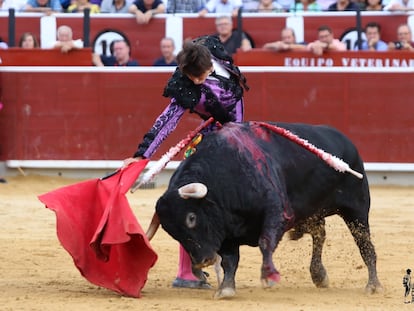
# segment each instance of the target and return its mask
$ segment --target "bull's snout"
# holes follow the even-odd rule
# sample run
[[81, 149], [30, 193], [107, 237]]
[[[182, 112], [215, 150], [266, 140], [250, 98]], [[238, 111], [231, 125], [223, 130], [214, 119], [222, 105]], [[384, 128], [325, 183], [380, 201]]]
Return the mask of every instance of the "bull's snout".
[[194, 264], [193, 265], [194, 268], [199, 269], [209, 266], [210, 266], [216, 263], [218, 256], [217, 254], [213, 254], [215, 255], [211, 258], [204, 258], [199, 262], [194, 263], [193, 257], [192, 260]]

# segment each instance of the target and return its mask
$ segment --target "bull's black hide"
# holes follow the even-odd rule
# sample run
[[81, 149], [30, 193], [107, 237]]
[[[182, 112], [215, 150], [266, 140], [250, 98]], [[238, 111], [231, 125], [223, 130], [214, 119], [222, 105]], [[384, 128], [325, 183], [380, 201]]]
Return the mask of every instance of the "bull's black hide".
[[342, 217], [353, 235], [368, 270], [367, 291], [371, 293], [381, 289], [376, 270], [376, 255], [370, 236], [368, 217], [370, 206], [370, 197], [368, 183], [361, 158], [352, 142], [340, 132], [331, 127], [280, 123], [276, 125], [287, 129], [316, 146], [344, 160], [353, 169], [363, 174], [363, 180], [352, 175], [335, 171], [319, 158], [302, 147], [256, 123], [229, 124], [218, 131], [206, 135], [191, 156], [183, 161], [172, 177], [167, 190], [157, 202], [156, 210], [163, 228], [190, 253], [194, 267], [198, 269], [215, 261], [218, 253], [222, 258], [224, 278], [216, 294], [218, 298], [235, 295], [235, 273], [238, 265], [240, 245], [259, 246], [263, 257], [261, 280], [266, 286], [280, 278], [272, 260], [272, 255], [284, 233], [291, 229], [291, 237], [297, 239], [307, 232], [313, 236], [313, 251], [310, 270], [313, 281], [319, 287], [328, 287], [328, 277], [321, 260], [322, 247], [325, 240], [325, 217], [336, 214]]

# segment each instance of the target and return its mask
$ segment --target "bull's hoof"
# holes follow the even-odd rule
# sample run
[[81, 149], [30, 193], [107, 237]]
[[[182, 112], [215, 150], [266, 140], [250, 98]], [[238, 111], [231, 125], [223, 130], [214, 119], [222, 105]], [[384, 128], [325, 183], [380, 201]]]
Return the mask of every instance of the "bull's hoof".
[[329, 286], [329, 279], [327, 275], [325, 274], [324, 278], [321, 279], [316, 281], [315, 279], [314, 282], [314, 283], [316, 287], [321, 288], [328, 288]]
[[368, 283], [365, 288], [365, 293], [369, 295], [377, 293], [383, 293], [384, 291], [384, 287], [383, 289], [382, 285], [378, 282], [374, 284], [372, 283]]
[[266, 278], [262, 278], [261, 281], [263, 289], [264, 288], [269, 288], [274, 286], [275, 284], [280, 282], [280, 274], [278, 273], [273, 273]]
[[236, 293], [234, 288], [227, 287], [225, 288], [220, 289], [215, 293], [214, 298], [215, 299], [222, 299], [227, 298], [234, 297]]
[[266, 279], [261, 279], [262, 287], [265, 288], [269, 288], [273, 287], [276, 283], [274, 281]]

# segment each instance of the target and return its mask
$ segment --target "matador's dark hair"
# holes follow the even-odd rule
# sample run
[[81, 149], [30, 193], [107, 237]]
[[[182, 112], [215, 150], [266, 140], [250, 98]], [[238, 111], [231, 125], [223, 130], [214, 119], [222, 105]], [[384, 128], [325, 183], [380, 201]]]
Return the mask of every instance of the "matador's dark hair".
[[178, 67], [183, 74], [189, 75], [197, 77], [200, 76], [212, 67], [212, 62], [211, 60], [212, 56], [209, 50], [206, 46], [194, 42], [190, 40], [186, 40], [183, 45], [183, 49], [178, 53], [177, 58]]

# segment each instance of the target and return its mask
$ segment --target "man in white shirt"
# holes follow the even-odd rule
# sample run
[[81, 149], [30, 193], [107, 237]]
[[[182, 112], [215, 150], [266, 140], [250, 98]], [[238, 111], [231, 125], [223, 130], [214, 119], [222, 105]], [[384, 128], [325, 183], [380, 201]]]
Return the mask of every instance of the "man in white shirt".
[[22, 11], [27, 2], [27, 0], [0, 0], [0, 11], [7, 11], [10, 9], [15, 9], [16, 12]]
[[391, 0], [384, 8], [383, 10], [386, 11], [410, 11], [414, 10], [414, 0]]
[[57, 40], [51, 43], [46, 47], [48, 48], [59, 49], [64, 53], [66, 53], [73, 49], [78, 49], [83, 48], [83, 42], [81, 39], [73, 40], [73, 34], [72, 30], [69, 26], [63, 25], [57, 29]]

